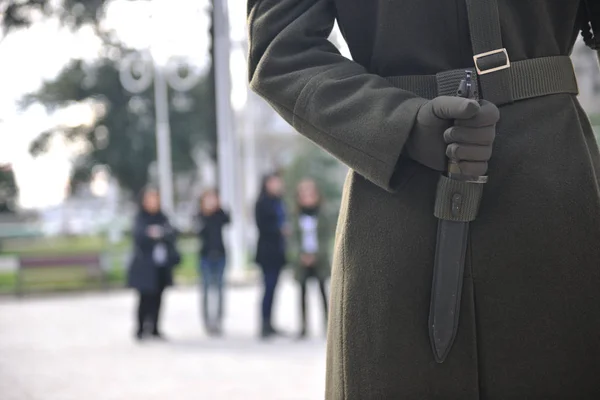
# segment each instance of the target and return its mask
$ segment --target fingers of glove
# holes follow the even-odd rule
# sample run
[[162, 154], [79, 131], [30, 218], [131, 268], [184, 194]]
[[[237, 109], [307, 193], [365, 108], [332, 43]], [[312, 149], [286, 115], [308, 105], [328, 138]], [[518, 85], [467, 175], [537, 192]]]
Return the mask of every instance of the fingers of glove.
[[478, 102], [474, 100], [448, 96], [440, 96], [431, 101], [432, 110], [435, 116], [442, 119], [449, 119], [453, 120], [458, 119], [469, 119], [475, 117], [480, 111], [480, 106]]
[[446, 121], [459, 119], [464, 120], [475, 117], [479, 113], [480, 107], [478, 102], [474, 100], [447, 96], [441, 96], [432, 100], [424, 105], [419, 112], [417, 122], [428, 125], [439, 125], [445, 123]]
[[403, 151], [408, 157], [432, 169], [440, 171], [444, 171], [447, 165], [447, 159], [445, 155], [446, 145], [443, 141], [440, 135], [429, 135], [418, 132], [415, 132], [409, 139], [405, 145]]
[[472, 117], [473, 118], [457, 120], [455, 125], [460, 126], [473, 127], [471, 128], [485, 127], [495, 125], [499, 121], [500, 117], [500, 113], [498, 108], [494, 104], [484, 100], [482, 100], [480, 104], [480, 108], [476, 115]]
[[495, 124], [484, 128], [476, 128], [461, 126], [454, 126], [449, 128], [445, 131], [443, 136], [446, 143], [465, 143], [485, 146], [489, 146], [493, 144], [496, 134]]
[[483, 176], [487, 173], [488, 167], [488, 163], [484, 161], [482, 162], [462, 161], [458, 163], [458, 166], [461, 174], [474, 177]]
[[453, 160], [468, 161], [487, 161], [491, 158], [492, 152], [492, 146], [483, 146], [473, 145], [461, 143], [453, 143], [447, 146], [446, 153], [447, 157]]

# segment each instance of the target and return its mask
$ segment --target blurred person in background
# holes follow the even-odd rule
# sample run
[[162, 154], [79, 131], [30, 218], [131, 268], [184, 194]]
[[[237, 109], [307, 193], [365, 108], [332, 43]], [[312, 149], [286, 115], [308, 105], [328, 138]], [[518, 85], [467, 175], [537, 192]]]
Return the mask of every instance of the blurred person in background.
[[295, 275], [300, 287], [301, 321], [301, 329], [298, 336], [299, 340], [305, 338], [307, 334], [307, 305], [306, 294], [308, 281], [314, 279], [318, 284], [321, 296], [325, 321], [325, 330], [327, 324], [328, 304], [326, 290], [326, 280], [330, 276], [329, 247], [329, 240], [331, 236], [331, 226], [323, 209], [322, 197], [316, 182], [311, 179], [304, 179], [297, 185], [296, 196], [296, 211], [293, 222], [294, 232], [294, 246], [297, 250], [295, 262]]
[[200, 198], [200, 211], [198, 217], [198, 233], [201, 244], [198, 270], [201, 281], [202, 297], [202, 315], [205, 328], [209, 335], [218, 335], [222, 334], [224, 273], [226, 262], [226, 253], [222, 233], [223, 229], [230, 221], [229, 215], [221, 209], [220, 200], [216, 190], [207, 190]]
[[167, 217], [161, 210], [159, 192], [154, 188], [146, 188], [141, 195], [141, 204], [133, 226], [133, 233], [134, 253], [128, 271], [128, 285], [138, 291], [139, 297], [137, 312], [137, 328], [135, 336], [139, 341], [149, 334], [156, 339], [164, 339], [159, 327], [159, 319], [163, 293], [164, 289], [173, 283], [173, 268], [180, 263], [180, 256], [176, 247], [176, 231], [170, 223]]
[[280, 273], [286, 262], [286, 251], [285, 238], [288, 234], [285, 206], [282, 198], [284, 187], [282, 178], [277, 174], [270, 174], [264, 178], [258, 200], [255, 209], [255, 218], [259, 235], [256, 254], [256, 261], [260, 268], [263, 276], [264, 288], [261, 311], [262, 322], [260, 336], [266, 338], [280, 334], [272, 325], [272, 312], [276, 288]]

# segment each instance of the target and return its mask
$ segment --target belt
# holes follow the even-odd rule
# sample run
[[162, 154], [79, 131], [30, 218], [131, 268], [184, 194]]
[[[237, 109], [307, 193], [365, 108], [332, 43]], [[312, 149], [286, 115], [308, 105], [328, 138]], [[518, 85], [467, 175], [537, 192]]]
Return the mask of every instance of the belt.
[[[575, 74], [571, 59], [567, 56], [554, 56], [531, 59], [509, 63], [507, 83], [510, 87], [511, 97], [493, 102], [498, 106], [521, 100], [556, 94], [572, 94], [576, 95], [579, 93]], [[474, 76], [485, 74], [486, 70], [481, 71], [477, 74], [476, 67], [441, 72], [435, 75], [394, 76], [385, 78], [395, 87], [412, 92], [423, 98], [430, 99], [443, 95], [455, 96], [461, 80], [465, 78], [465, 71], [471, 70]], [[478, 80], [474, 80], [475, 90], [479, 91]]]
[[[572, 62], [568, 56], [558, 56], [530, 59], [511, 63], [507, 51], [499, 46], [496, 50], [485, 51], [501, 42], [496, 0], [468, 0], [473, 50], [477, 53], [474, 57], [474, 66], [470, 68], [447, 71], [432, 75], [388, 77], [388, 81], [393, 85], [428, 99], [443, 95], [454, 96], [465, 77], [478, 76], [470, 83], [474, 98], [483, 98], [499, 106], [522, 100], [557, 94], [579, 94]], [[458, 331], [465, 257], [467, 247], [469, 222], [476, 218], [483, 189], [481, 184], [471, 183], [454, 174], [439, 177], [434, 214], [438, 219], [438, 232], [434, 265], [429, 320], [429, 335], [435, 361], [442, 364], [448, 356]], [[484, 21], [496, 22], [490, 24]]]

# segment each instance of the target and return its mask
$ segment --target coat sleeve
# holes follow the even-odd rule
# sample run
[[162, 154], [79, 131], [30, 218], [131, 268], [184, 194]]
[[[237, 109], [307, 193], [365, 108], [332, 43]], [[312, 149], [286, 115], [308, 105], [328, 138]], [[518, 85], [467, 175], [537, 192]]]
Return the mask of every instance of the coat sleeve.
[[413, 93], [394, 88], [384, 78], [368, 73], [364, 67], [342, 56], [328, 38], [333, 28], [336, 17], [336, 11], [332, 0], [248, 0], [249, 46], [249, 76], [251, 88], [269, 102], [273, 108], [299, 132], [326, 150], [358, 173], [386, 190], [393, 191], [404, 162], [400, 156], [404, 144], [413, 126], [417, 111], [426, 101]]

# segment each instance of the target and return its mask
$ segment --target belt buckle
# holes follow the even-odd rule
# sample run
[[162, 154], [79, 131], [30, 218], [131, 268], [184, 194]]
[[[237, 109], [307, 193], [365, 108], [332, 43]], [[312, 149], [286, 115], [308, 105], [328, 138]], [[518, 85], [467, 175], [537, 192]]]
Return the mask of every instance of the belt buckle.
[[[473, 58], [476, 70], [479, 75], [483, 75], [494, 72], [510, 68], [511, 64], [506, 48], [502, 48], [479, 54], [473, 56]], [[497, 67], [481, 70], [477, 62], [482, 58], [501, 53], [505, 54], [506, 59], [506, 63]]]

